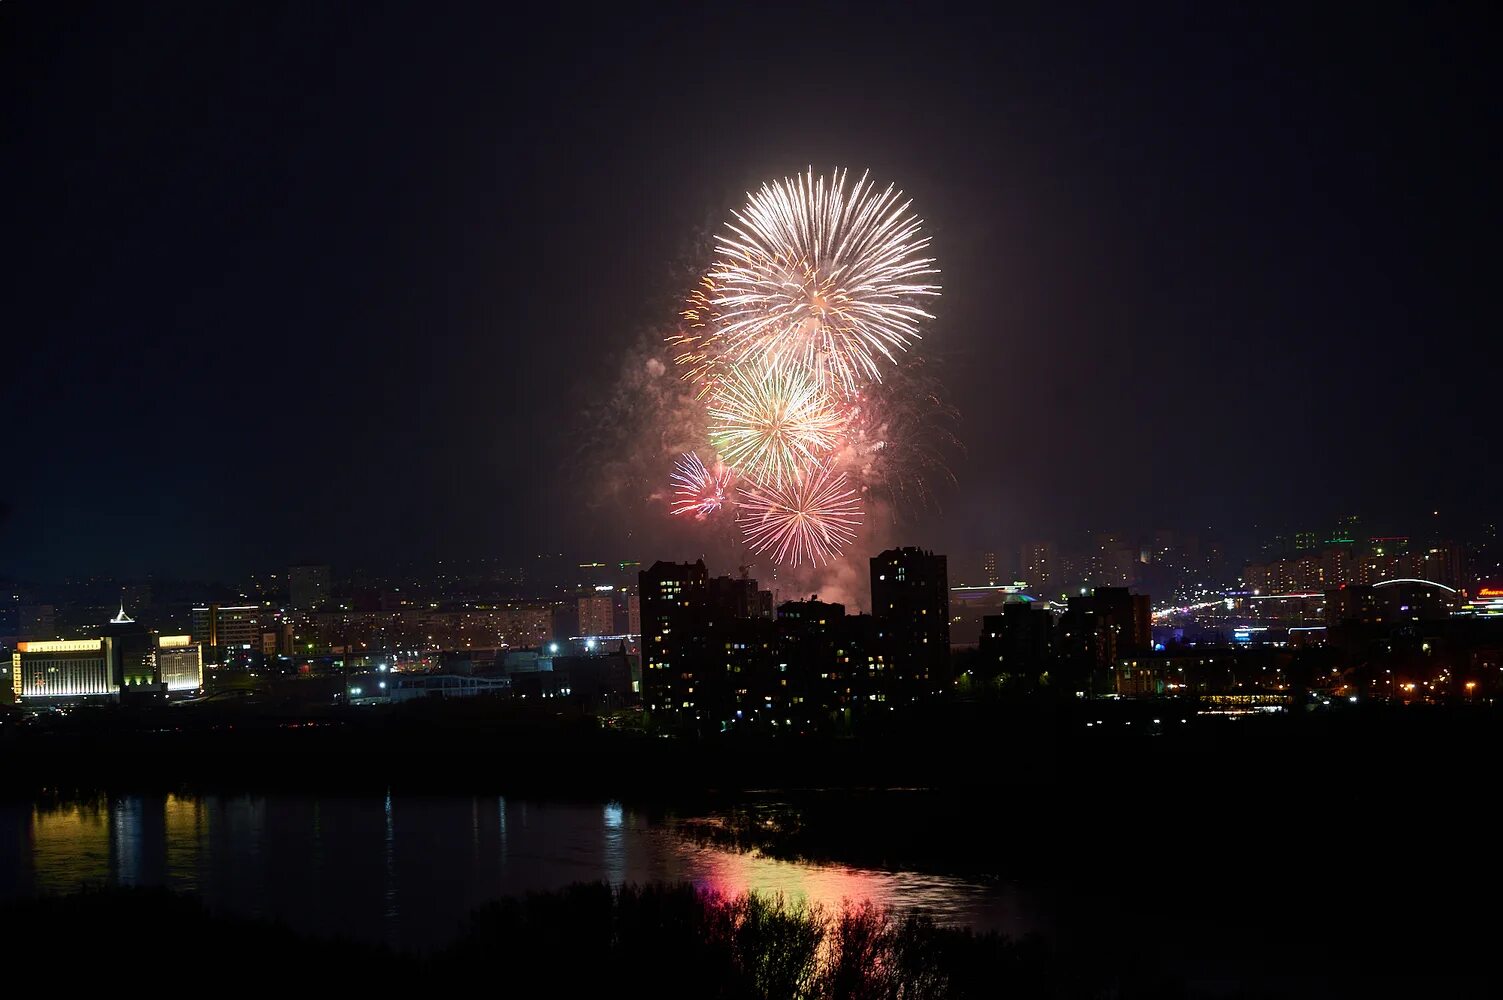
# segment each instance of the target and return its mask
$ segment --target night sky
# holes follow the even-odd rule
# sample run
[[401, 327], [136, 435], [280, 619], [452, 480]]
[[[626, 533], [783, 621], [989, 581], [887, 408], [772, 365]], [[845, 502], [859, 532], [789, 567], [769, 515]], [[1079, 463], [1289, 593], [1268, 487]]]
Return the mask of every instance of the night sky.
[[561, 551], [612, 559], [680, 555], [655, 514], [599, 478], [586, 411], [611, 393], [633, 350], [667, 326], [714, 227], [753, 185], [804, 169], [848, 165], [904, 187], [932, 232], [946, 290], [922, 350], [941, 367], [966, 445], [943, 509], [903, 528], [905, 540], [953, 551], [1101, 529], [1325, 525], [1349, 509], [1406, 524], [1438, 507], [1463, 527], [1497, 511], [1496, 397], [1497, 35], [1481, 8], [1390, 14], [1131, 7], [980, 18], [869, 4], [825, 14], [699, 5], [632, 16], [563, 3], [523, 12], [501, 4], [11, 4], [0, 5], [0, 178], [4, 187], [4, 401], [9, 443], [0, 528], [0, 575], [47, 579], [78, 573], [221, 575], [309, 560], [345, 565]]

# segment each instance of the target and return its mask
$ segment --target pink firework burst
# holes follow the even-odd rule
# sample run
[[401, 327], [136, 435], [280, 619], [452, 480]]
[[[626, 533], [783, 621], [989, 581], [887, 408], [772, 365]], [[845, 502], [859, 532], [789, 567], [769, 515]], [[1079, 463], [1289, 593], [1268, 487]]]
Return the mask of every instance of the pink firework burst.
[[702, 520], [718, 511], [724, 504], [730, 491], [731, 470], [717, 461], [713, 468], [707, 468], [696, 453], [690, 452], [680, 456], [671, 475], [674, 491], [670, 508], [672, 515], [691, 514], [698, 520]]

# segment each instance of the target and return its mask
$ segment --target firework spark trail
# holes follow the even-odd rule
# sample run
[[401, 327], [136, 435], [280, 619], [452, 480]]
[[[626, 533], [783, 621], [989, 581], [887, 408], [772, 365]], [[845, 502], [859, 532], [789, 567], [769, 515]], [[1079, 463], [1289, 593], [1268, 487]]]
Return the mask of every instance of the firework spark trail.
[[714, 284], [708, 277], [703, 277], [693, 291], [680, 315], [683, 322], [680, 332], [666, 339], [680, 351], [674, 358], [674, 363], [684, 369], [683, 379], [696, 385], [695, 398], [703, 399], [712, 394], [718, 386], [727, 364], [720, 352], [722, 340], [717, 331], [717, 311], [711, 300], [714, 295]]
[[776, 485], [800, 475], [808, 466], [821, 461], [837, 446], [844, 419], [843, 413], [820, 383], [803, 367], [784, 363], [769, 365], [746, 363], [730, 368], [708, 407], [710, 440], [724, 462], [751, 478]]
[[861, 522], [861, 499], [844, 475], [827, 466], [818, 464], [794, 480], [778, 485], [752, 483], [739, 489], [740, 503], [738, 518], [748, 546], [756, 553], [770, 553], [779, 564], [826, 563], [834, 561], [854, 539]]
[[674, 498], [670, 506], [672, 515], [693, 514], [697, 520], [702, 520], [718, 511], [726, 502], [730, 489], [731, 471], [718, 461], [712, 469], [706, 467], [697, 454], [688, 451], [678, 459], [671, 477], [674, 488]]

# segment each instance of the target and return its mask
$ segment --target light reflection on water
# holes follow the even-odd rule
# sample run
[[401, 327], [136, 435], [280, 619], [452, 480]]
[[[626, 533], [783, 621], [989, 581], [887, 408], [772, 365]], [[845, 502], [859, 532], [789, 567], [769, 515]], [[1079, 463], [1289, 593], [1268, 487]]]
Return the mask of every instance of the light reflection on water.
[[604, 880], [614, 884], [685, 881], [732, 896], [750, 890], [830, 907], [867, 900], [896, 909], [922, 907], [941, 921], [1015, 934], [1041, 929], [1035, 906], [1015, 890], [941, 876], [789, 862], [693, 843], [619, 803], [591, 805], [518, 801], [497, 797], [142, 796], [61, 805], [0, 804], [0, 898], [70, 892], [84, 885], [158, 885], [198, 894], [215, 910], [283, 919], [300, 930], [417, 948], [437, 947], [454, 938], [471, 909], [494, 898], [559, 888], [572, 882]]

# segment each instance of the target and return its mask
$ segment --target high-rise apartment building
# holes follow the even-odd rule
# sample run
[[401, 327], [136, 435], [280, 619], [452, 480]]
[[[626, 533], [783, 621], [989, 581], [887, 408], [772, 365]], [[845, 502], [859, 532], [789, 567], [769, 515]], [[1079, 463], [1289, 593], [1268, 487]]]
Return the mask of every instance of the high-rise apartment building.
[[1020, 601], [1005, 606], [1001, 613], [984, 617], [979, 646], [984, 674], [1006, 679], [1028, 679], [1034, 681], [1050, 667], [1054, 654], [1054, 616], [1048, 609], [1032, 602]]
[[1073, 668], [1073, 678], [1088, 694], [1111, 690], [1111, 671], [1120, 656], [1150, 651], [1152, 645], [1150, 597], [1132, 593], [1126, 587], [1096, 587], [1090, 594], [1071, 596], [1067, 610], [1059, 622], [1056, 637], [1057, 646]]
[[1100, 533], [1095, 536], [1093, 546], [1089, 553], [1088, 568], [1088, 582], [1096, 586], [1125, 587], [1136, 582], [1137, 564], [1140, 557], [1140, 552], [1121, 535], [1113, 533]]
[[292, 652], [291, 629], [278, 610], [258, 605], [228, 605], [211, 604], [194, 606], [190, 610], [189, 629], [191, 641], [204, 649], [209, 665], [245, 665], [265, 655]]
[[616, 619], [614, 588], [607, 586], [605, 592], [578, 598], [578, 635], [588, 637], [606, 636], [616, 634], [615, 617]]
[[708, 655], [708, 573], [702, 559], [691, 565], [659, 561], [639, 574], [639, 591], [642, 625], [642, 682], [643, 706], [649, 716], [675, 716], [691, 720], [711, 681], [711, 662]]
[[950, 627], [947, 558], [912, 546], [886, 550], [870, 560], [872, 608], [880, 638], [884, 642], [900, 697], [915, 699], [946, 689], [949, 684]]
[[1055, 546], [1052, 542], [1037, 541], [1025, 543], [1021, 546], [1020, 563], [1023, 580], [1029, 587], [1040, 593], [1047, 591], [1052, 584], [1062, 583], [1059, 561]]

